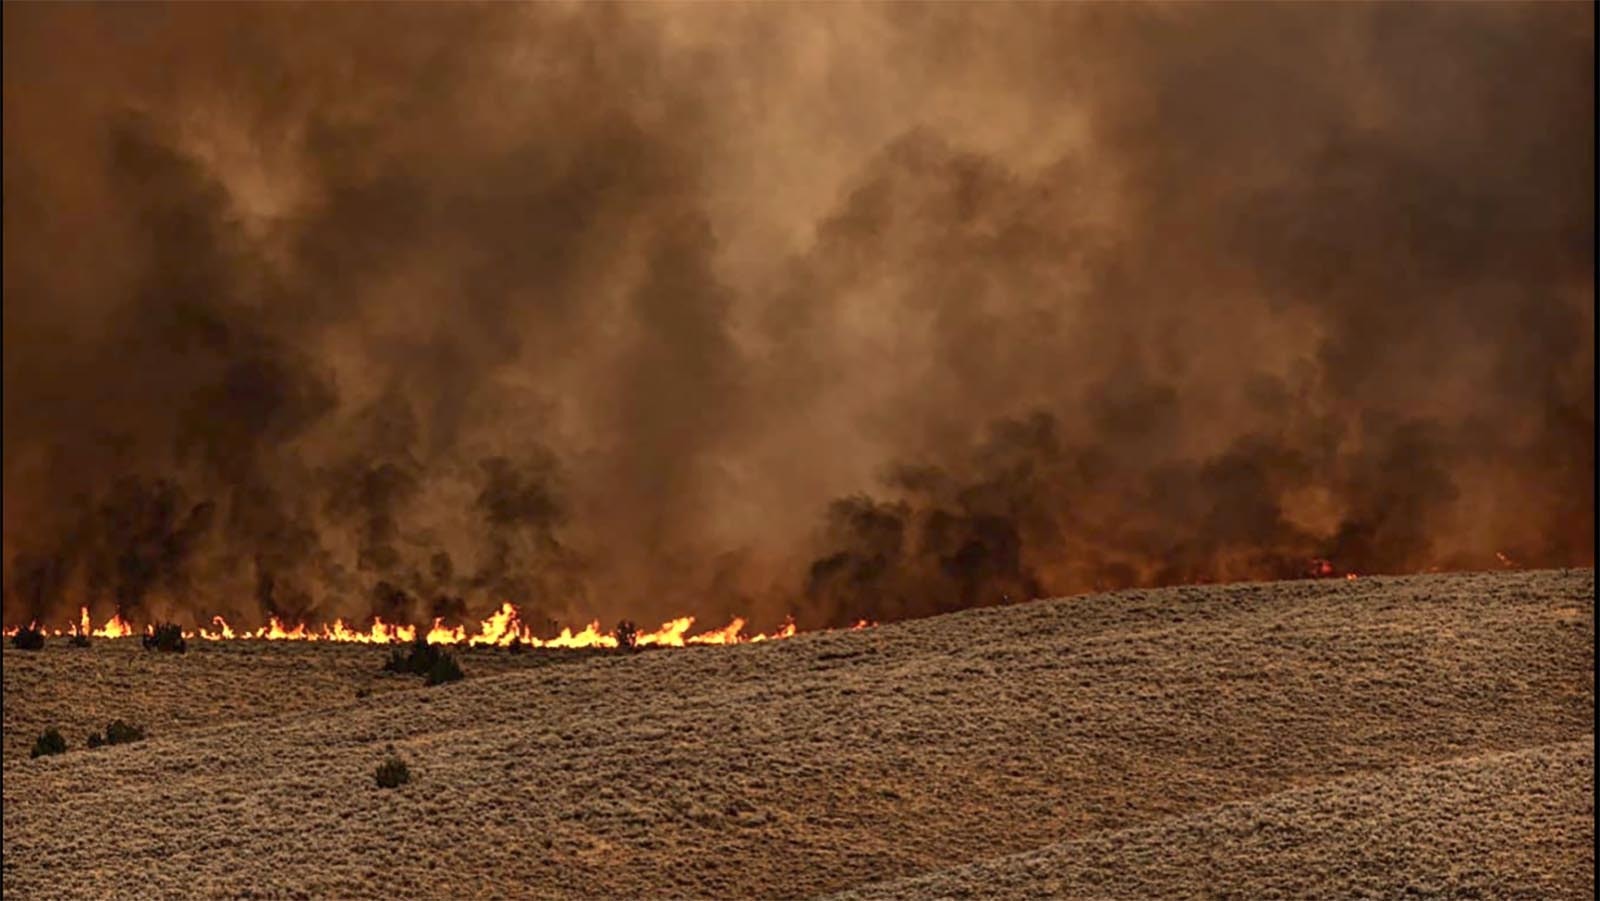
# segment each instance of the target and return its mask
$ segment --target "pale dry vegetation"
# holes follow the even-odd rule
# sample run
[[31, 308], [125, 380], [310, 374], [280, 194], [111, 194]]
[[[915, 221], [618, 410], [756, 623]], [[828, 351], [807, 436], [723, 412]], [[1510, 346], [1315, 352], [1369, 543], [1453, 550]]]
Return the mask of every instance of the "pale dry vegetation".
[[[54, 725], [71, 737], [87, 734], [119, 716], [135, 720], [164, 735], [196, 727], [336, 706], [386, 692], [416, 688], [421, 682], [383, 672], [386, 648], [325, 644], [191, 641], [184, 655], [145, 652], [138, 641], [93, 639], [88, 650], [73, 647], [63, 638], [50, 640], [41, 652], [6, 653], [4, 659], [4, 759], [25, 753], [37, 732]], [[537, 649], [516, 656], [503, 649], [475, 648], [459, 653], [474, 676], [582, 661], [586, 654], [555, 653]]]
[[[464, 652], [468, 680], [434, 687], [378, 674], [386, 649], [193, 643], [187, 655], [151, 655], [112, 646], [5, 653], [4, 889], [10, 897], [791, 897], [856, 890], [884, 896], [1396, 895], [1588, 897], [1592, 888], [1593, 570], [1183, 588], [1066, 599], [752, 646], [589, 657], [569, 666], [529, 665], [536, 655]], [[129, 713], [151, 727], [148, 740], [95, 753], [29, 759], [15, 752], [51, 724], [72, 735]], [[411, 781], [387, 791], [373, 785], [390, 745], [407, 762]]]
[[1590, 897], [1593, 877], [1594, 742], [1591, 737], [1527, 750], [1488, 754], [1344, 779], [1179, 816], [1148, 826], [1098, 832], [1020, 854], [840, 894], [838, 901], [937, 898], [1143, 897], [1368, 898], [1380, 897], [1523, 898]]

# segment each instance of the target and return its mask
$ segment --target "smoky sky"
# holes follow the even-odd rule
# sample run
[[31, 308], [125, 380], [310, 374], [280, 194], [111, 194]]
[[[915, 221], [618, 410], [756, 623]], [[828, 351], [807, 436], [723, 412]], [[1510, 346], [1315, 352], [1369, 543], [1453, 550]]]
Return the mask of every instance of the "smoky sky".
[[1184, 582], [1299, 577], [1316, 558], [1362, 573], [1497, 566], [1594, 564], [1594, 21], [1590, 4], [904, 4], [869, 5], [6, 5], [4, 12], [4, 547], [6, 624], [88, 607], [144, 620], [474, 617], [509, 599], [537, 622], [796, 614], [803, 626], [898, 618], [1077, 591]]

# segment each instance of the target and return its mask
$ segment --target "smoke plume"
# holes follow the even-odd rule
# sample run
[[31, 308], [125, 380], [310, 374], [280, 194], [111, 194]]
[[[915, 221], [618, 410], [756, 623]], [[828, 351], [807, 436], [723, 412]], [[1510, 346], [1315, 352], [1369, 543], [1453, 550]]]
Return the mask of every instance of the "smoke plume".
[[4, 10], [4, 621], [63, 620], [81, 605], [135, 619], [462, 619], [511, 599], [538, 622], [797, 614], [802, 626], [896, 618], [1098, 588], [1303, 575], [1316, 558], [1362, 573], [1521, 565], [1594, 564], [1594, 20], [1590, 4], [1364, 5], [312, 5], [6, 5]]

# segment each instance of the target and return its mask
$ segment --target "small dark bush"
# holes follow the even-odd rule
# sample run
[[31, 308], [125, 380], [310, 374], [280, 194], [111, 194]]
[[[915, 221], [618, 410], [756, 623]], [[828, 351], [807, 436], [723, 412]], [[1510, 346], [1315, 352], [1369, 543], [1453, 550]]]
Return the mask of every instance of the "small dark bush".
[[86, 648], [90, 646], [90, 639], [87, 634], [80, 632], [75, 632], [69, 640], [69, 644], [73, 647]]
[[519, 636], [514, 636], [506, 646], [510, 654], [519, 654], [523, 652], [523, 644]]
[[30, 753], [30, 758], [59, 754], [66, 752], [67, 748], [67, 743], [58, 730], [50, 728], [38, 737]]
[[113, 745], [141, 741], [146, 737], [143, 729], [119, 719], [108, 724], [106, 731], [107, 744]]
[[410, 672], [409, 658], [406, 652], [399, 649], [391, 649], [389, 656], [382, 667], [383, 671], [405, 674]]
[[170, 623], [163, 623], [155, 626], [152, 632], [146, 634], [142, 640], [145, 649], [179, 653], [186, 653], [186, 642], [178, 625]]
[[383, 671], [403, 674], [410, 672], [409, 659], [405, 651], [398, 649], [391, 649], [388, 658], [382, 666]]
[[427, 675], [426, 684], [431, 686], [460, 680], [464, 677], [464, 673], [452, 655], [447, 652], [440, 652], [436, 657]]
[[615, 635], [619, 648], [632, 649], [637, 646], [638, 627], [632, 622], [625, 619], [620, 622], [615, 630]]
[[140, 741], [145, 738], [145, 733], [142, 728], [127, 723], [119, 718], [108, 725], [103, 736], [99, 733], [94, 733], [89, 736], [87, 741], [88, 747], [92, 749], [110, 745], [123, 744]]
[[381, 788], [395, 788], [410, 781], [409, 769], [403, 760], [391, 753], [388, 758], [379, 765], [375, 774], [377, 785]]
[[394, 649], [383, 667], [385, 671], [426, 676], [426, 685], [435, 685], [458, 680], [464, 677], [464, 673], [452, 655], [438, 646], [430, 644], [420, 637], [413, 641], [408, 650]]
[[356, 699], [363, 699], [371, 696], [372, 692], [372, 689], [367, 687], [356, 688], [355, 695]]
[[45, 636], [42, 630], [36, 628], [32, 625], [20, 628], [12, 638], [13, 647], [24, 650], [41, 650], [45, 643]]
[[397, 648], [391, 651], [390, 657], [382, 669], [388, 671], [403, 674], [425, 675], [430, 672], [441, 651], [435, 646], [428, 643], [425, 638], [419, 636], [409, 646], [407, 650]]

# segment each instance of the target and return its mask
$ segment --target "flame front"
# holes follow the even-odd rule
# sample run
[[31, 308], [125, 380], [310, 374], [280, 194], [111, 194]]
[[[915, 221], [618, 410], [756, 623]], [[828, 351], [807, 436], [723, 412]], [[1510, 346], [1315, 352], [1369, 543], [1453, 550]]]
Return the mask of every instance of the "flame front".
[[[470, 634], [464, 626], [450, 626], [437, 618], [421, 635], [431, 644], [509, 647], [514, 641], [525, 647], [566, 649], [617, 648], [617, 638], [594, 621], [577, 632], [567, 626], [554, 638], [540, 638], [522, 621], [515, 605], [505, 603]], [[377, 617], [367, 630], [354, 629], [341, 619], [315, 628], [302, 622], [289, 627], [274, 615], [266, 625], [253, 630], [233, 628], [223, 617], [213, 616], [208, 627], [183, 633], [185, 638], [212, 641], [243, 640], [289, 641], [313, 641], [368, 644], [412, 643], [419, 635], [418, 627], [388, 623]], [[772, 633], [745, 634], [746, 619], [738, 616], [721, 628], [693, 634], [694, 617], [686, 616], [664, 622], [658, 629], [638, 632], [637, 646], [682, 647], [688, 645], [726, 645], [786, 639], [798, 633], [792, 617]], [[81, 609], [79, 621], [70, 631], [45, 630], [49, 635], [86, 634], [99, 638], [121, 638], [140, 634], [133, 625], [116, 614], [100, 628], [93, 628], [88, 607]], [[850, 627], [855, 630], [872, 624], [863, 619]], [[17, 634], [17, 627], [4, 630], [7, 637]], [[143, 631], [153, 633], [153, 624]]]

